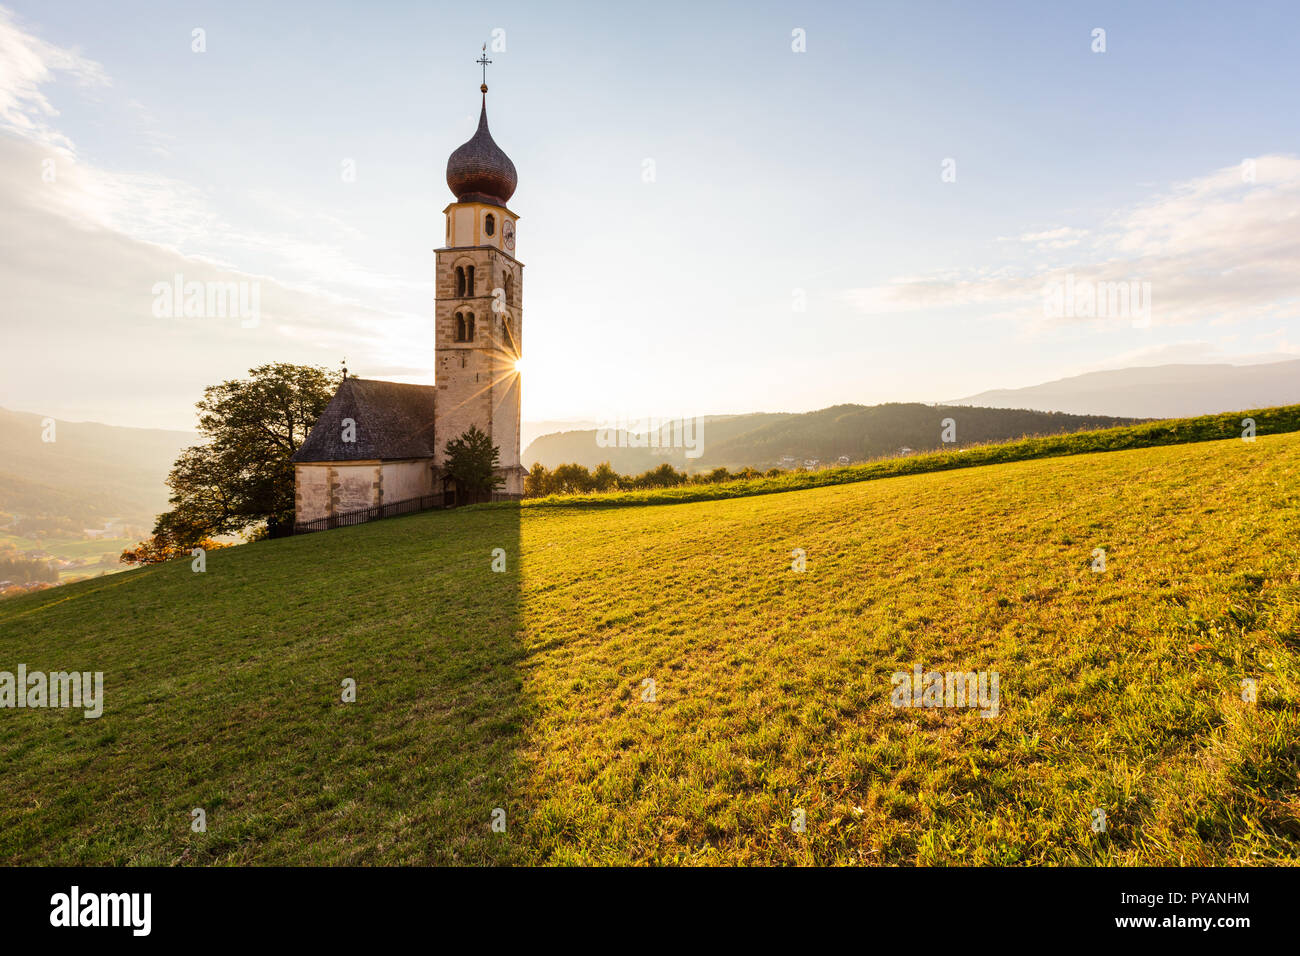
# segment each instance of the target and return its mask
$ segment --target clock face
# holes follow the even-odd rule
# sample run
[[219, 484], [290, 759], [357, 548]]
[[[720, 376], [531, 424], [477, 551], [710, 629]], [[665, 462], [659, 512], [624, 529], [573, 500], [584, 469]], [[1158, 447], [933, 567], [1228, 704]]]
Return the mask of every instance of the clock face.
[[515, 245], [515, 232], [513, 224], [507, 220], [503, 226], [502, 233], [503, 243], [507, 249], [513, 249]]

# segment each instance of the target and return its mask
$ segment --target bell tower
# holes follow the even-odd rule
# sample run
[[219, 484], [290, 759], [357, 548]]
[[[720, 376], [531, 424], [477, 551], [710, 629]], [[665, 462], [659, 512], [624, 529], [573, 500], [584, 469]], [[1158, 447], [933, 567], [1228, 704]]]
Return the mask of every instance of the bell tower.
[[[435, 468], [441, 470], [445, 462], [445, 445], [476, 425], [499, 450], [498, 492], [521, 497], [525, 472], [520, 460], [521, 375], [518, 365], [522, 354], [522, 263], [515, 258], [517, 215], [505, 206], [517, 187], [517, 174], [513, 163], [491, 138], [486, 115], [487, 83], [483, 82], [480, 119], [474, 136], [450, 155], [445, 178], [456, 200], [444, 209], [446, 224], [445, 245], [435, 250], [436, 264]], [[479, 61], [486, 69], [486, 55]]]

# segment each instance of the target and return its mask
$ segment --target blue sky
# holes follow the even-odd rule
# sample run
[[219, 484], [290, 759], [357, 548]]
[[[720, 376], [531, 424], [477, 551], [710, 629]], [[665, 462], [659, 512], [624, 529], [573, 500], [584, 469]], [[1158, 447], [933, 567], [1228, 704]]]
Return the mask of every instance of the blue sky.
[[[432, 382], [432, 249], [442, 242], [446, 155], [472, 134], [478, 106], [478, 49], [501, 31], [488, 76], [491, 130], [518, 167], [519, 258], [524, 262], [525, 419], [812, 409], [839, 402], [934, 401], [1101, 368], [1179, 361], [1251, 361], [1300, 353], [1300, 153], [1295, 10], [1282, 3], [1241, 7], [1194, 3], [810, 4], [36, 3], [0, 0], [0, 206], [12, 226], [0, 244], [0, 319], [7, 335], [0, 406], [112, 423], [187, 427], [202, 387], [267, 361], [339, 362], [364, 376]], [[255, 329], [220, 319], [161, 320], [149, 313], [150, 286], [178, 272], [261, 281], [264, 317]], [[1063, 277], [1150, 284], [1151, 321], [1043, 314], [1042, 287]], [[41, 180], [42, 159], [54, 158], [58, 181]], [[1106, 52], [1093, 52], [1093, 29], [1105, 29]], [[192, 51], [193, 29], [205, 30], [206, 52]], [[793, 30], [806, 32], [806, 53], [792, 50]]]

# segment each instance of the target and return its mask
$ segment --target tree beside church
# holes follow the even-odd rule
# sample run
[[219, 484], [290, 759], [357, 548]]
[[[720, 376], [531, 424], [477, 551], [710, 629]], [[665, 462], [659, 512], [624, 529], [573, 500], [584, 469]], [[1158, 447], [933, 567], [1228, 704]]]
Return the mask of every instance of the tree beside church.
[[202, 442], [182, 451], [167, 478], [171, 509], [157, 518], [153, 539], [134, 550], [142, 554], [165, 554], [168, 548], [185, 550], [209, 538], [224, 535], [279, 536], [293, 529], [295, 478], [292, 456], [301, 449], [331, 398], [329, 371], [321, 367], [274, 363], [250, 369], [248, 378], [228, 380], [205, 389], [204, 396], [196, 405]]
[[499, 450], [477, 426], [472, 426], [464, 435], [447, 443], [445, 450], [445, 466], [463, 500], [457, 500], [456, 504], [465, 504], [488, 500], [503, 480], [497, 474], [499, 462]]

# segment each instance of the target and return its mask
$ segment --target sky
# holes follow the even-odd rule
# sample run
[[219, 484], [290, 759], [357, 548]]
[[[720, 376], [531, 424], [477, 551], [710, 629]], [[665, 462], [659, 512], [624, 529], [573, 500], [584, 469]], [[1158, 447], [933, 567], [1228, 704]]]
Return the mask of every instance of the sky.
[[[445, 159], [476, 127], [480, 48], [488, 42], [491, 133], [519, 169], [517, 255], [523, 263], [524, 420], [811, 410], [842, 402], [939, 401], [1101, 369], [1172, 362], [1251, 362], [1300, 356], [1300, 9], [1289, 3], [717, 3], [593, 4], [65, 2], [0, 1], [0, 406], [66, 419], [190, 429], [203, 388], [275, 360], [347, 367], [360, 377], [433, 382], [433, 251], [444, 239]], [[158, 286], [177, 277], [257, 289], [257, 320], [160, 314]], [[1044, 293], [1123, 282], [1132, 308], [1110, 316]]]

